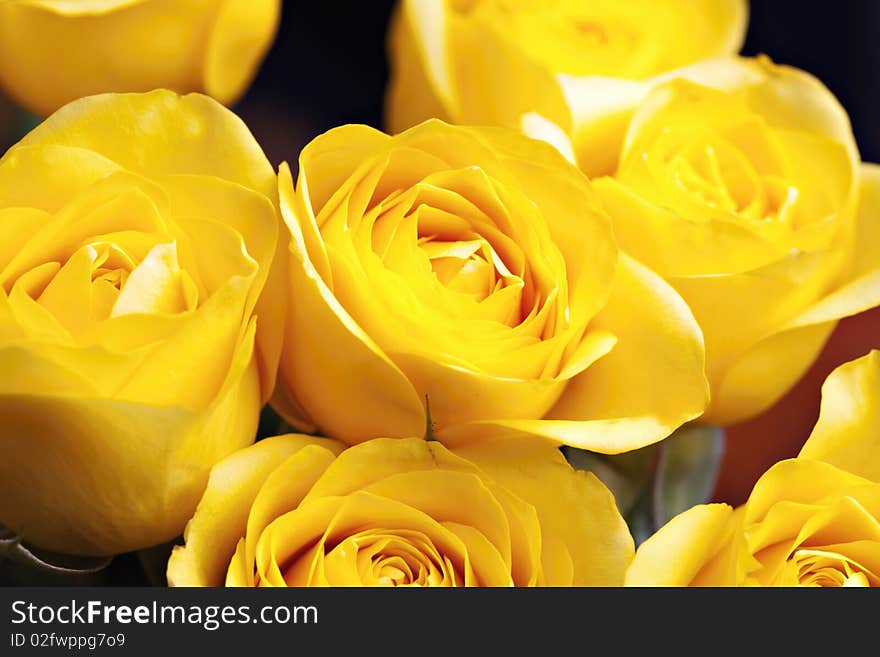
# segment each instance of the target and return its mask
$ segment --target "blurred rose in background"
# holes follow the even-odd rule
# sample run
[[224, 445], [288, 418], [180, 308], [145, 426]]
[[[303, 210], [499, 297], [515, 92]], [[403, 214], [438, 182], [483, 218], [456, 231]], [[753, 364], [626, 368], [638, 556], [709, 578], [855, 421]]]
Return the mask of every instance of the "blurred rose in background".
[[0, 84], [9, 96], [34, 113], [45, 116], [76, 98], [107, 92], [143, 92], [162, 87], [179, 92], [203, 92], [226, 104], [236, 101], [246, 89], [275, 36], [281, 4], [280, 0], [108, 0], [85, 2], [69, 2], [54, 0], [22, 0], [0, 3]]

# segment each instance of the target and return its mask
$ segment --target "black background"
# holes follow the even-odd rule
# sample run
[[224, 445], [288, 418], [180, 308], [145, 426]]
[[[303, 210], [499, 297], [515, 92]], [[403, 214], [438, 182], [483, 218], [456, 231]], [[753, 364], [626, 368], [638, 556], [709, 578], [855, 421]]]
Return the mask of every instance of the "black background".
[[[294, 164], [300, 149], [319, 133], [343, 123], [365, 123], [381, 128], [383, 94], [387, 78], [385, 31], [394, 0], [285, 0], [279, 34], [251, 90], [235, 108], [252, 129], [274, 165], [285, 159]], [[806, 69], [825, 83], [848, 110], [864, 161], [880, 161], [880, 0], [752, 0], [748, 35], [742, 54], [766, 53], [775, 61]]]

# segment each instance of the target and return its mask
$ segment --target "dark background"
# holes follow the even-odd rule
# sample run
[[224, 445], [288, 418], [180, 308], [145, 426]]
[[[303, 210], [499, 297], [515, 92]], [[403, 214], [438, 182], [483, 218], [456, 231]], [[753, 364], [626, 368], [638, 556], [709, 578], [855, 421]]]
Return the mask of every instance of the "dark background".
[[[300, 149], [317, 134], [343, 123], [365, 123], [381, 128], [383, 91], [388, 77], [384, 39], [393, 0], [285, 0], [279, 35], [248, 95], [234, 108], [248, 123], [275, 165], [282, 160], [295, 160]], [[775, 61], [806, 69], [824, 82], [849, 111], [863, 160], [880, 162], [880, 0], [752, 0], [749, 31], [742, 54], [766, 53]]]

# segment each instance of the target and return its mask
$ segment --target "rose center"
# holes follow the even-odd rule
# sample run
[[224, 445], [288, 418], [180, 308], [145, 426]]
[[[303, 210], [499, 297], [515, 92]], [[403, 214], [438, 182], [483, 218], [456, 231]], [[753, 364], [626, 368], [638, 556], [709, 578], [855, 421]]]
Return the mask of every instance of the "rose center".
[[792, 560], [796, 566], [800, 584], [804, 586], [836, 587], [847, 586], [868, 587], [870, 583], [862, 567], [857, 563], [843, 555], [819, 550], [801, 549], [794, 553]]
[[437, 586], [441, 584], [444, 578], [442, 570], [425, 555], [418, 552], [416, 548], [403, 542], [392, 541], [384, 547], [383, 551], [372, 558], [370, 568], [373, 581], [382, 586]]
[[191, 277], [179, 267], [176, 243], [155, 243], [155, 239], [145, 235], [142, 247], [132, 249], [110, 240], [98, 239], [86, 242], [74, 250], [62, 262], [49, 261], [33, 267], [14, 279], [9, 287], [12, 294], [22, 293], [49, 312], [73, 335], [83, 334], [96, 322], [127, 314], [174, 314], [194, 309], [198, 303], [198, 290]]
[[94, 256], [92, 263], [91, 279], [93, 283], [100, 281], [107, 283], [118, 291], [122, 290], [131, 272], [136, 268], [137, 264], [126, 252], [115, 244], [104, 242], [93, 242], [86, 247], [91, 249]]
[[699, 202], [737, 215], [743, 218], [758, 221], [788, 221], [798, 199], [797, 190], [786, 183], [779, 175], [761, 172], [737, 147], [723, 140], [719, 140], [690, 144], [669, 154], [666, 160], [667, 173], [671, 184]]
[[339, 581], [334, 575], [354, 574], [361, 583], [369, 585], [388, 586], [440, 586], [451, 577], [453, 581], [458, 577], [454, 568], [445, 560], [426, 536], [418, 532], [400, 530], [394, 533], [373, 529], [360, 532], [346, 538], [326, 551], [323, 559], [325, 572], [330, 573], [332, 581]]
[[477, 239], [462, 241], [450, 241], [436, 240], [430, 237], [420, 239], [420, 246], [430, 262], [432, 270], [439, 280], [447, 289], [471, 296], [477, 301], [482, 301], [492, 294], [512, 283], [521, 282], [519, 278], [513, 275], [489, 243], [482, 239]]

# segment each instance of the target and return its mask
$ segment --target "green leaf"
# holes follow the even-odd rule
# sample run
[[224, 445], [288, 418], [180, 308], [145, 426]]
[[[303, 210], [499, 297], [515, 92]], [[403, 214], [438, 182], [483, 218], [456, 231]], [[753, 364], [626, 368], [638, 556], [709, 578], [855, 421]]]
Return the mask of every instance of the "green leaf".
[[635, 545], [638, 546], [650, 537], [656, 530], [652, 515], [652, 495], [650, 489], [647, 489], [624, 517], [634, 541]]
[[616, 455], [605, 455], [567, 447], [562, 450], [574, 468], [593, 472], [612, 492], [637, 546], [653, 534], [674, 516], [695, 505], [705, 503], [710, 497], [716, 481], [723, 454], [724, 436], [722, 428], [701, 424], [692, 424], [682, 427], [660, 443], [627, 453]]
[[660, 452], [652, 492], [652, 512], [655, 529], [659, 529], [678, 514], [694, 506], [707, 502], [710, 498], [716, 482], [724, 451], [724, 433], [722, 428], [704, 424], [690, 424], [681, 428], [660, 444]]
[[112, 557], [86, 557], [62, 554], [39, 549], [26, 544], [9, 529], [0, 526], [0, 562], [5, 561], [3, 568], [4, 577], [26, 585], [30, 584], [34, 585], [97, 584], [102, 580], [103, 574], [112, 561]]

